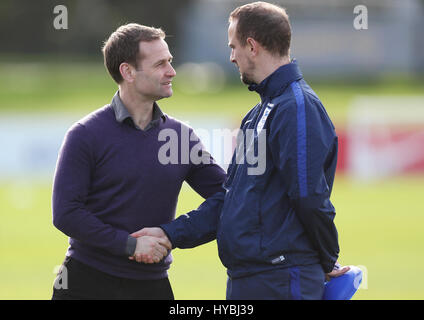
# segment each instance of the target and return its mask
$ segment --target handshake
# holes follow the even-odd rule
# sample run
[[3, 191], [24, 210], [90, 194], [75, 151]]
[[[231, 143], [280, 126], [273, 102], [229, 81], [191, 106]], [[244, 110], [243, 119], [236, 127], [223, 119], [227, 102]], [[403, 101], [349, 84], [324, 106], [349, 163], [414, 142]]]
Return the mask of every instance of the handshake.
[[164, 257], [168, 255], [169, 251], [172, 250], [172, 245], [168, 238], [162, 229], [158, 227], [153, 227], [151, 228], [144, 228], [138, 231], [131, 234], [131, 236], [137, 239], [137, 243], [135, 251], [133, 256], [129, 257], [130, 260], [135, 260], [140, 263], [157, 263], [161, 261]]

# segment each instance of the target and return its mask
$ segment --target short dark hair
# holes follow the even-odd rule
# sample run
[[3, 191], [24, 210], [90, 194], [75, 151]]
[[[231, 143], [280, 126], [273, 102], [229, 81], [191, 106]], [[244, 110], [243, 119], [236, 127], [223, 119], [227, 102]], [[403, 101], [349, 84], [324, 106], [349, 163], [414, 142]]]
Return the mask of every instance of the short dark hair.
[[283, 7], [260, 1], [241, 6], [232, 11], [229, 18], [229, 22], [237, 19], [236, 37], [244, 48], [246, 41], [249, 36], [258, 42], [272, 54], [277, 54], [281, 56], [287, 56], [289, 53], [291, 38], [291, 28], [288, 15]]
[[134, 23], [130, 23], [119, 27], [116, 31], [114, 31], [104, 43], [102, 50], [104, 58], [104, 63], [108, 71], [112, 77], [119, 85], [123, 80], [119, 67], [124, 61], [136, 67], [138, 60], [142, 59], [139, 50], [139, 45], [140, 41], [150, 42], [151, 41], [165, 38], [165, 34], [163, 30], [159, 28], [149, 27]]

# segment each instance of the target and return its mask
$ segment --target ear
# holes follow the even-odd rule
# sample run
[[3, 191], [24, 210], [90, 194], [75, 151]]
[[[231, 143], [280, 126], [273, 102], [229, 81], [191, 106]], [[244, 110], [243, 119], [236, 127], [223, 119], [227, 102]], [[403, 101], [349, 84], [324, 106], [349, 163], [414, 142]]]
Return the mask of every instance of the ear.
[[258, 55], [259, 43], [255, 40], [252, 38], [250, 37], [246, 39], [246, 45], [247, 45], [250, 52], [253, 56], [257, 56]]
[[128, 82], [133, 82], [135, 78], [135, 74], [134, 69], [131, 65], [125, 62], [124, 62], [120, 64], [119, 69], [120, 72], [123, 79]]

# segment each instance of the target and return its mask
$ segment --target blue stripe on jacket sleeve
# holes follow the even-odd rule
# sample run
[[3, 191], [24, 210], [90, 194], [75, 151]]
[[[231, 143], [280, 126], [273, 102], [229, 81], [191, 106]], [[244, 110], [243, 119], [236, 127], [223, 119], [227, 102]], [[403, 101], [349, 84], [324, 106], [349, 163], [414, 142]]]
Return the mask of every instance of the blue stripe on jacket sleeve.
[[305, 107], [305, 103], [303, 93], [297, 81], [291, 83], [291, 87], [295, 97], [297, 106], [297, 171], [300, 197], [305, 197], [308, 195], [307, 184], [307, 167], [306, 134], [306, 124]]

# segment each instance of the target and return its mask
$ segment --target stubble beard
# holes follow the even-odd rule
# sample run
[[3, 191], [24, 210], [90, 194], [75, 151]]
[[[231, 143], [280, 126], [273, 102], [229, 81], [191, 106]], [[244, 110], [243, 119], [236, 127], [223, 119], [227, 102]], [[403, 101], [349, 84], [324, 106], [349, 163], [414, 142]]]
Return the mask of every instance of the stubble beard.
[[252, 74], [255, 68], [255, 67], [254, 63], [250, 60], [248, 60], [248, 72], [244, 72], [240, 74], [241, 81], [245, 84], [248, 85], [255, 84], [255, 82], [252, 78], [251, 74]]
[[242, 73], [240, 77], [242, 82], [246, 85], [250, 85], [256, 83], [250, 78], [251, 77], [246, 74], [248, 73]]

